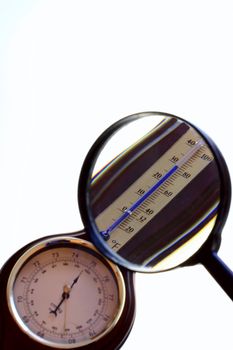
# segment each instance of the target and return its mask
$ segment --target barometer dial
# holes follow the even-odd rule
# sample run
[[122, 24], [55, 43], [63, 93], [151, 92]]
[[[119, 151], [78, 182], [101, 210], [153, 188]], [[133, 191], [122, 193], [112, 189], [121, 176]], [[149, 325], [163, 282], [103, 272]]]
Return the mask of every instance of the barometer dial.
[[112, 330], [117, 323], [123, 310], [125, 298], [125, 288], [123, 278], [119, 269], [96, 251], [92, 244], [86, 241], [69, 237], [64, 237], [42, 242], [31, 248], [19, 258], [12, 271], [8, 280], [7, 293], [8, 306], [13, 317], [23, 331], [36, 341], [45, 345], [58, 348], [72, 348], [84, 346], [98, 340]]

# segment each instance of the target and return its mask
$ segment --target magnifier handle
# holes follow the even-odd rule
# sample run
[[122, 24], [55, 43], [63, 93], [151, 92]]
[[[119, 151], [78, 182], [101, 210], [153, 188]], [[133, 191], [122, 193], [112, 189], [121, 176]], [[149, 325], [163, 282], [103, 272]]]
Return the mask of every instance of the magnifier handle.
[[222, 288], [231, 299], [232, 301], [233, 299], [233, 273], [229, 267], [221, 260], [217, 254], [217, 253], [212, 251], [211, 254], [206, 255], [205, 258], [203, 255], [201, 262], [207, 270]]

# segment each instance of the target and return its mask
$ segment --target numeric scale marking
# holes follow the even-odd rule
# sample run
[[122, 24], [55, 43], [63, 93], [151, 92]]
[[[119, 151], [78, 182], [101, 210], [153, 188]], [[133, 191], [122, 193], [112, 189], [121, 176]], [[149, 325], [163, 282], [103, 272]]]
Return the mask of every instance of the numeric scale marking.
[[170, 149], [161, 156], [159, 160], [148, 169], [132, 184], [108, 207], [97, 216], [96, 222], [101, 234], [108, 243], [110, 247], [117, 251], [129, 241], [171, 201], [181, 191], [213, 160], [213, 156], [210, 150], [204, 141], [200, 138], [199, 134], [190, 128], [187, 132], [176, 141]]
[[[106, 332], [119, 318], [123, 309], [125, 295], [123, 281], [119, 270], [98, 254], [89, 242], [66, 237], [60, 237], [62, 245], [55, 238], [54, 241], [58, 246], [47, 247], [46, 240], [31, 248], [20, 258], [12, 271], [7, 288], [9, 306], [12, 314], [23, 331], [42, 344], [58, 348], [73, 348], [72, 344], [83, 345], [90, 343]], [[70, 247], [63, 242], [72, 242]]]

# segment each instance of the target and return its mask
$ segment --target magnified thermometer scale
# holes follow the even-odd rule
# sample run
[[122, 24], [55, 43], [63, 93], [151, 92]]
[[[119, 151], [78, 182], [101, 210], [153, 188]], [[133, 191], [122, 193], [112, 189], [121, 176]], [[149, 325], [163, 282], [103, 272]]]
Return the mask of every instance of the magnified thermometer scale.
[[[206, 143], [194, 129], [182, 123], [178, 122], [170, 133], [170, 145], [168, 149], [160, 153], [158, 159], [158, 150], [162, 148], [163, 137], [159, 139], [157, 144], [152, 145], [153, 151], [147, 160], [155, 158], [154, 162], [146, 169], [143, 153], [137, 160], [137, 169], [145, 169], [133, 182], [129, 181], [128, 174], [132, 174], [131, 165], [121, 169], [122, 179], [118, 185], [119, 189], [128, 182], [128, 186], [120, 193], [106, 206], [100, 210], [102, 201], [96, 207], [99, 212], [96, 216], [96, 223], [102, 236], [110, 247], [123, 256], [126, 255], [136, 262], [142, 262], [148, 260], [144, 256], [156, 256], [162, 252], [160, 247], [164, 247], [165, 240], [170, 243], [166, 245], [166, 252], [175, 244], [180, 245], [181, 239], [187, 240], [195, 234], [196, 227], [203, 226], [216, 215], [219, 198], [216, 183], [220, 180], [213, 175], [215, 167], [214, 157]], [[106, 200], [112, 197], [111, 185], [105, 189]], [[195, 196], [201, 187], [203, 194], [202, 198]], [[195, 224], [189, 227], [189, 222], [194, 220]], [[174, 221], [178, 216], [179, 211], [180, 222]], [[165, 132], [169, 129], [164, 129], [164, 137], [166, 138]], [[153, 239], [156, 234], [157, 240]]]
[[161, 272], [181, 266], [188, 266], [201, 263], [215, 279], [232, 300], [232, 289], [233, 273], [217, 255], [221, 240], [221, 233], [229, 211], [231, 195], [231, 185], [229, 173], [226, 163], [216, 144], [198, 128], [184, 119], [167, 113], [157, 112], [143, 112], [126, 117], [113, 124], [102, 133], [92, 146], [84, 162], [80, 176], [78, 196], [83, 220], [94, 243], [103, 253], [115, 262], [133, 271], [148, 272]]
[[107, 230], [103, 231], [99, 232], [107, 241], [110, 237], [110, 234], [125, 220], [144, 202], [150, 196], [164, 183], [179, 169], [190, 159], [191, 159], [194, 154], [202, 147], [204, 146], [204, 144], [202, 140], [198, 140], [194, 145], [181, 159], [177, 161], [175, 165], [166, 173], [162, 176], [160, 180], [156, 183], [146, 192], [129, 208], [125, 210], [123, 214], [110, 226], [109, 226]]

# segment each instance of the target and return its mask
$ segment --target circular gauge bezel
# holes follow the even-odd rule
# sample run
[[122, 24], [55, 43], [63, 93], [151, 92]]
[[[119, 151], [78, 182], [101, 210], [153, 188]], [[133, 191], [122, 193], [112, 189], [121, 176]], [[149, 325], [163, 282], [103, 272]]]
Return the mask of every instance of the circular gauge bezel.
[[[78, 348], [95, 343], [112, 331], [117, 324], [121, 316], [124, 309], [126, 296], [125, 283], [121, 271], [116, 265], [100, 254], [93, 244], [83, 239], [66, 236], [52, 238], [46, 239], [29, 248], [16, 262], [11, 272], [8, 280], [6, 294], [8, 307], [12, 317], [22, 331], [33, 340], [49, 347], [64, 349]], [[75, 344], [58, 343], [41, 337], [34, 333], [23, 321], [19, 313], [15, 304], [14, 293], [14, 285], [18, 275], [21, 270], [32, 258], [46, 250], [54, 249], [63, 247], [66, 248], [74, 248], [80, 246], [91, 254], [95, 254], [96, 257], [110, 269], [116, 282], [118, 290], [118, 301], [119, 303], [117, 312], [108, 327], [96, 336], [87, 340], [81, 341], [79, 343]]]

